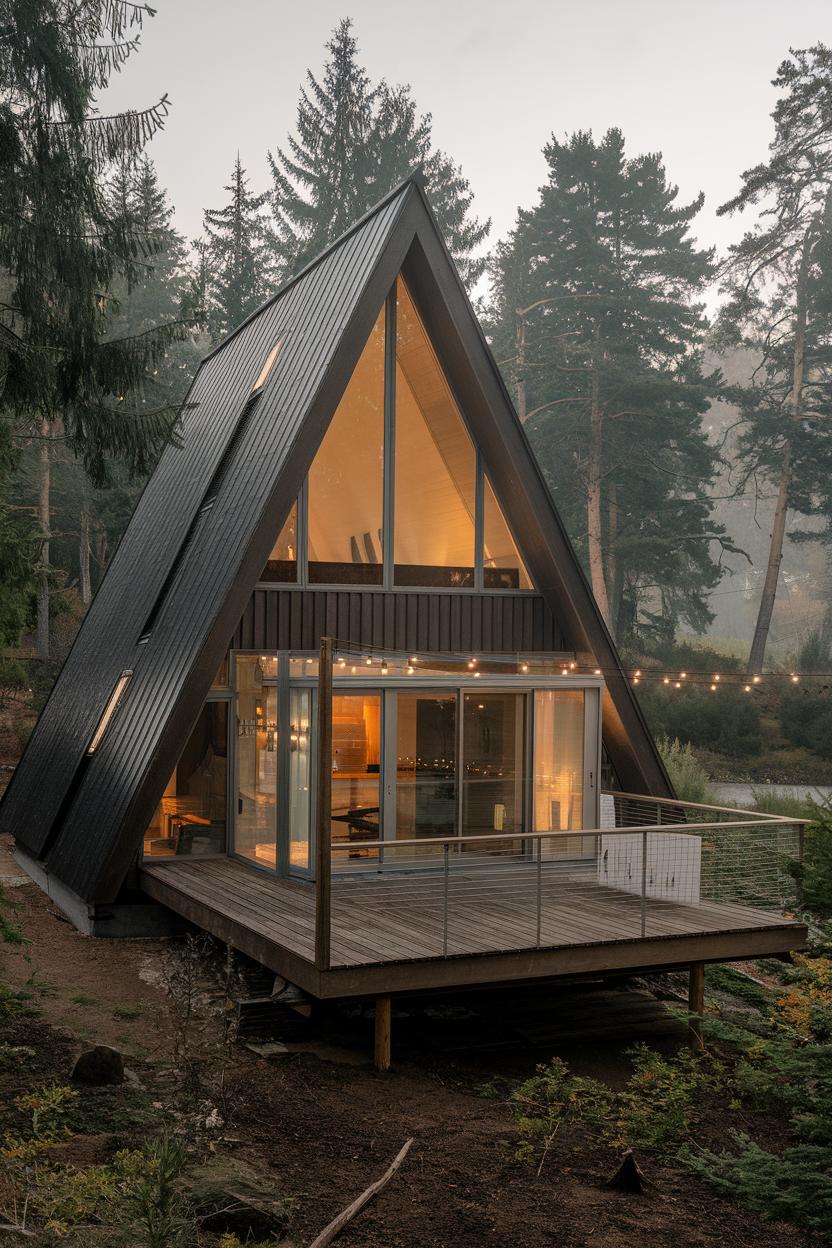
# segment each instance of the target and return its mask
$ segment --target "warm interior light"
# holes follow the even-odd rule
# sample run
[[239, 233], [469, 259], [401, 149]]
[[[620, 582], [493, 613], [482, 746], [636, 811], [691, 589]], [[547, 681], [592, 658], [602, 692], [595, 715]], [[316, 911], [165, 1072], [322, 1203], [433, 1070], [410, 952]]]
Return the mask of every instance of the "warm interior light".
[[792, 674], [791, 679], [792, 683], [797, 683], [799, 682], [799, 678], [796, 674]]
[[252, 394], [262, 388], [268, 378], [283, 344], [280, 339], [272, 348], [258, 376], [252, 389]]
[[111, 695], [94, 735], [87, 749], [87, 754], [92, 755], [99, 745], [107, 728], [132, 677], [133, 671], [129, 669], [122, 672]]
[[761, 677], [758, 675], [754, 675], [753, 678], [753, 683], [755, 684], [760, 683]]

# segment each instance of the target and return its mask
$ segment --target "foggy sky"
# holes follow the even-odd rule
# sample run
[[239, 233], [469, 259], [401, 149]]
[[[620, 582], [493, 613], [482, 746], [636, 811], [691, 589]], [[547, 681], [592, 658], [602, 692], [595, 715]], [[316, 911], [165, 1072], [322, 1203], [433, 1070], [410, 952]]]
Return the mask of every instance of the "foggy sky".
[[341, 16], [353, 16], [362, 61], [371, 77], [411, 83], [419, 108], [433, 113], [435, 141], [462, 165], [474, 191], [477, 215], [493, 218], [491, 244], [511, 227], [518, 204], [530, 206], [545, 175], [541, 148], [549, 137], [589, 127], [598, 135], [613, 124], [623, 129], [629, 154], [660, 150], [685, 202], [703, 189], [707, 203], [695, 226], [701, 243], [723, 247], [747, 227], [746, 219], [717, 219], [714, 208], [737, 190], [739, 173], [764, 158], [771, 133], [770, 113], [777, 95], [769, 82], [789, 47], [832, 41], [832, 8], [828, 0], [605, 0], [524, 0], [456, 0], [339, 0], [309, 0], [304, 4], [265, 0], [152, 0], [158, 15], [147, 23], [141, 47], [101, 101], [102, 109], [146, 106], [167, 91], [173, 106], [166, 130], [148, 148], [176, 209], [175, 225], [191, 239], [200, 233], [203, 208], [220, 206], [238, 148], [256, 191], [267, 187], [265, 150], [282, 144], [294, 123], [299, 85], [308, 66], [320, 72], [325, 39]]

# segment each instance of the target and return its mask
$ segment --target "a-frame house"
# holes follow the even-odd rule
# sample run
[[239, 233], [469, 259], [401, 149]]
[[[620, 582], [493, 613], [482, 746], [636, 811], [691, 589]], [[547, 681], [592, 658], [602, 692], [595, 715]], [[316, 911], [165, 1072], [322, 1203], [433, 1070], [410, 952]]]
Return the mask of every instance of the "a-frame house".
[[[318, 996], [375, 994], [423, 986], [665, 965], [786, 950], [801, 942], [803, 931], [751, 897], [713, 889], [700, 826], [744, 822], [688, 810], [674, 799], [663, 766], [416, 176], [406, 181], [235, 331], [200, 365], [182, 420], [180, 445], [168, 447], [143, 494], [0, 808], [0, 829], [15, 834], [20, 861], [79, 925], [92, 932], [130, 927], [131, 901], [151, 897], [242, 948]], [[764, 827], [780, 854], [795, 828], [781, 822]], [[554, 887], [559, 911], [546, 909]]]

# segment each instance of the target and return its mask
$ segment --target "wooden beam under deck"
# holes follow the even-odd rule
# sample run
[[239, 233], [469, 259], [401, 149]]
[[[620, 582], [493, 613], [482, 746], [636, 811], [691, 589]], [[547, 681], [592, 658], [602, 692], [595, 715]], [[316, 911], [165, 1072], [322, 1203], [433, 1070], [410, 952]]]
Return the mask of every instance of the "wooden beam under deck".
[[333, 884], [332, 965], [327, 971], [315, 968], [314, 888], [310, 884], [273, 877], [232, 860], [222, 858], [143, 864], [140, 887], [151, 897], [320, 998], [359, 997], [477, 985], [661, 969], [781, 954], [805, 946], [807, 928], [798, 922], [746, 906], [706, 902], [698, 906], [649, 901], [646, 937], [635, 932], [632, 898], [600, 887], [594, 900], [585, 883], [572, 906], [562, 883], [544, 905], [544, 948], [528, 947], [529, 916], [522, 901], [507, 896], [483, 899], [454, 915], [452, 956], [442, 957], [434, 914], [406, 900], [407, 881], [393, 875], [372, 880], [371, 906], [367, 908], [367, 880], [359, 893], [348, 879]]

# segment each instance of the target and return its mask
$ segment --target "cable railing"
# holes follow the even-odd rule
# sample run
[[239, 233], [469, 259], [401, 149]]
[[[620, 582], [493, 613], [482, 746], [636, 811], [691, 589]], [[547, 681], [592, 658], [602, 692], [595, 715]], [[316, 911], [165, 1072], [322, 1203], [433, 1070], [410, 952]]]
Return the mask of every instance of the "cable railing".
[[318, 673], [318, 743], [315, 896], [315, 963], [319, 970], [341, 965], [539, 949], [708, 933], [743, 932], [778, 923], [795, 901], [793, 862], [801, 857], [803, 821], [761, 813], [622, 792], [600, 794], [598, 827], [558, 830], [558, 823], [574, 821], [575, 797], [551, 799], [544, 817], [556, 830], [515, 831], [508, 825], [508, 805], [493, 800], [493, 832], [384, 840], [370, 831], [379, 817], [378, 802], [351, 803], [347, 821], [333, 811], [333, 641], [323, 638]]
[[791, 865], [801, 854], [803, 822], [778, 816], [630, 794], [604, 794], [605, 826], [593, 829], [513, 833], [509, 832], [395, 840], [356, 840], [330, 844], [329, 932], [328, 965], [360, 959], [375, 961], [462, 955], [751, 928], [775, 921], [795, 902]]

